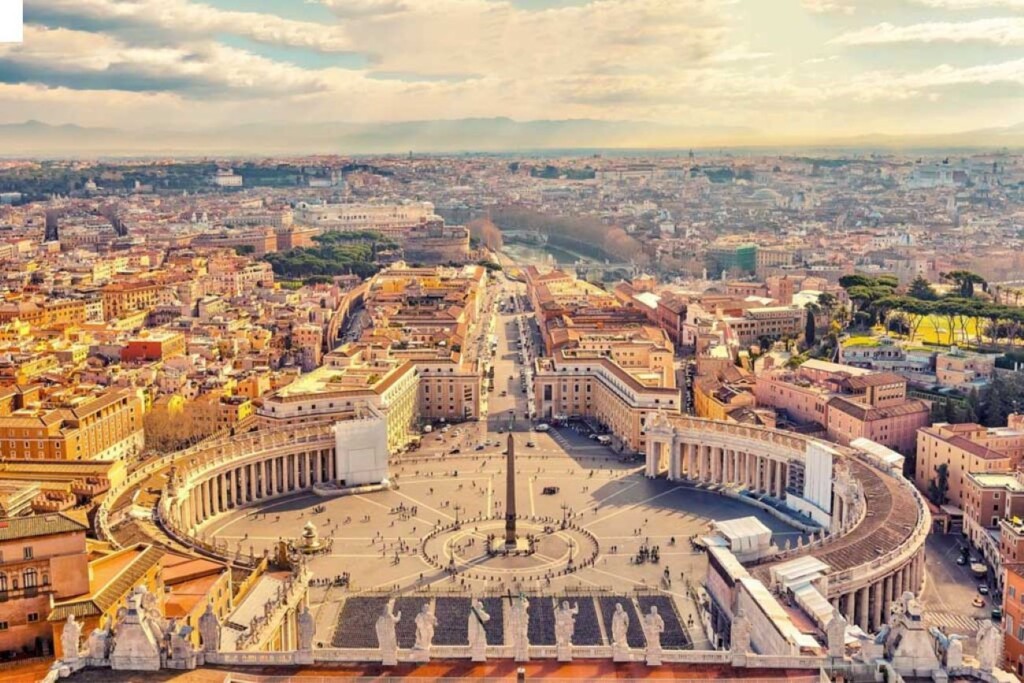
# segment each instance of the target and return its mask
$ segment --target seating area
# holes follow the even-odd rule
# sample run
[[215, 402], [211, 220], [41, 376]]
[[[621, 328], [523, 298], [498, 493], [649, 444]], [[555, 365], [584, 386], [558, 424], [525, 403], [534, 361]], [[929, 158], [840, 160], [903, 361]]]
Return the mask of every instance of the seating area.
[[528, 631], [528, 639], [531, 644], [538, 645], [554, 645], [556, 642], [554, 624], [554, 603], [550, 597], [542, 596], [530, 597]]
[[415, 596], [413, 597], [400, 597], [396, 599], [393, 607], [394, 613], [401, 612], [401, 621], [397, 624], [395, 630], [397, 642], [400, 648], [412, 648], [415, 643], [416, 624], [415, 619], [424, 604], [428, 604], [432, 601], [430, 597]]
[[579, 610], [575, 623], [575, 630], [572, 641], [574, 645], [602, 645], [604, 643], [593, 596], [581, 596], [577, 597], [559, 598], [559, 601], [568, 599], [570, 606], [578, 604]]
[[504, 645], [504, 626], [503, 611], [506, 599], [497, 597], [490, 598], [484, 598], [481, 600], [484, 610], [490, 617], [489, 621], [485, 625], [485, 629], [487, 636], [487, 642], [491, 645]]
[[652, 596], [637, 596], [637, 602], [642, 613], [647, 614], [652, 606], [657, 607], [658, 611], [664, 622], [665, 627], [661, 637], [661, 642], [663, 649], [670, 650], [692, 649], [692, 641], [684, 625], [675, 603], [672, 599], [664, 595], [654, 595]]
[[610, 644], [612, 639], [612, 620], [617, 604], [621, 604], [629, 619], [627, 630], [627, 642], [630, 647], [639, 648], [645, 646], [645, 640], [641, 623], [633, 602], [630, 598], [622, 596], [600, 596], [598, 601], [606, 633]]
[[379, 647], [375, 626], [377, 620], [389, 599], [385, 597], [372, 597], [356, 596], [347, 599], [343, 605], [339, 614], [337, 627], [332, 640], [332, 646], [339, 648], [375, 648]]
[[433, 641], [433, 645], [468, 645], [468, 620], [470, 605], [470, 599], [461, 597], [438, 597], [435, 601], [435, 615], [438, 621]]
[[[666, 595], [649, 595], [635, 596], [585, 593], [556, 596], [530, 595], [528, 638], [532, 645], [551, 646], [556, 644], [555, 627], [555, 611], [562, 600], [579, 607], [572, 643], [579, 646], [606, 645], [611, 643], [611, 626], [616, 604], [621, 604], [628, 615], [627, 642], [631, 648], [643, 648], [645, 644], [641, 617], [655, 605], [666, 624], [661, 641], [664, 649], [690, 649], [692, 644], [673, 599]], [[433, 612], [438, 621], [432, 645], [464, 646], [468, 644], [468, 623], [471, 601], [469, 597], [450, 596], [411, 595], [396, 598], [392, 610], [401, 613], [401, 619], [395, 628], [399, 648], [410, 649], [415, 645], [415, 618], [424, 605], [433, 604]], [[375, 624], [388, 602], [388, 597], [355, 596], [347, 599], [341, 607], [335, 632], [331, 643], [332, 647], [365, 649], [378, 647]], [[491, 617], [485, 626], [488, 645], [502, 645], [506, 644], [504, 612], [508, 609], [506, 596], [481, 597], [484, 609]]]

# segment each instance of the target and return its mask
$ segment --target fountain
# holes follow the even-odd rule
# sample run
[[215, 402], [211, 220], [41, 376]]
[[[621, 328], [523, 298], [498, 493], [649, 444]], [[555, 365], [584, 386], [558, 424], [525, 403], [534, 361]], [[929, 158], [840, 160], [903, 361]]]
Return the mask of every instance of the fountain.
[[312, 554], [318, 552], [324, 547], [319, 537], [315, 526], [312, 521], [308, 521], [304, 526], [301, 537], [296, 549], [305, 554]]

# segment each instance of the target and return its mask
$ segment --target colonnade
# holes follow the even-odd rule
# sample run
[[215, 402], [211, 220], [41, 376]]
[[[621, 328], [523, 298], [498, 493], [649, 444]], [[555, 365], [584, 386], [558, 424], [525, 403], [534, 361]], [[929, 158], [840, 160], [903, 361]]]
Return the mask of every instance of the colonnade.
[[194, 529], [206, 520], [227, 511], [253, 503], [263, 501], [309, 488], [314, 485], [335, 479], [335, 460], [333, 448], [310, 448], [310, 444], [296, 443], [301, 450], [294, 452], [281, 452], [277, 447], [272, 453], [256, 454], [241, 462], [229, 463], [194, 481], [189, 481], [190, 472], [181, 473], [185, 480], [179, 484], [176, 498], [177, 504], [171, 506], [170, 515], [175, 526], [184, 530]]
[[877, 632], [883, 624], [888, 622], [891, 605], [900, 599], [904, 592], [920, 593], [924, 579], [924, 555], [923, 550], [913, 555], [904, 565], [873, 582], [851, 590], [830, 599], [832, 606], [841, 612], [850, 624], [855, 624], [868, 633]]
[[734, 448], [706, 443], [695, 443], [673, 438], [669, 443], [650, 439], [648, 448], [654, 450], [647, 459], [647, 475], [653, 477], [666, 470], [669, 480], [689, 479], [706, 485], [740, 485], [750, 490], [769, 495], [778, 499], [784, 499], [789, 475], [789, 462], [768, 455], [756, 453], [740, 448]]

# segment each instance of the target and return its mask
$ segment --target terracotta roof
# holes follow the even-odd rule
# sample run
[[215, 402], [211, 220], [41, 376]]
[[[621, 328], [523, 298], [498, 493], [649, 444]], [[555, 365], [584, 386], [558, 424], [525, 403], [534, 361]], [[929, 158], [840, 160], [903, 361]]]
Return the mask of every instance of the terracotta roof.
[[19, 539], [88, 530], [88, 526], [62, 513], [45, 514], [22, 517], [14, 517], [0, 521], [0, 542]]
[[867, 406], [842, 397], [833, 397], [828, 404], [830, 409], [836, 409], [859, 420], [870, 421], [924, 412], [930, 412], [928, 405], [918, 399], [909, 399], [897, 405], [882, 407]]
[[48, 621], [55, 622], [67, 620], [68, 615], [73, 614], [77, 617], [99, 616], [105, 613], [123, 597], [128, 594], [149, 570], [158, 563], [165, 553], [157, 547], [140, 544], [132, 548], [128, 548], [97, 561], [115, 563], [123, 560], [123, 554], [135, 554], [106, 583], [95, 590], [91, 590], [90, 594], [56, 604], [48, 617]]

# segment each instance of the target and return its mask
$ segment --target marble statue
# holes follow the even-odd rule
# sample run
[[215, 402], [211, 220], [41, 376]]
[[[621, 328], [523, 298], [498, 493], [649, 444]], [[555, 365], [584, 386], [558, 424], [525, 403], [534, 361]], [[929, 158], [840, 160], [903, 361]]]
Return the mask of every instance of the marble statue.
[[212, 602], [210, 602], [199, 620], [198, 626], [202, 643], [203, 650], [206, 652], [215, 652], [219, 650], [220, 644], [220, 634], [221, 626], [217, 617], [213, 610]]
[[152, 594], [143, 586], [138, 586], [128, 600], [128, 607], [119, 609], [114, 644], [110, 657], [110, 665], [113, 670], [156, 671], [161, 669], [161, 647], [167, 631], [166, 621], [155, 609]]
[[578, 603], [571, 608], [566, 600], [554, 611], [557, 660], [561, 662], [571, 661], [572, 657], [571, 642], [575, 627], [575, 616], [579, 613]]
[[424, 604], [421, 609], [420, 613], [415, 617], [415, 625], [416, 627], [414, 649], [420, 651], [429, 652], [431, 647], [437, 620], [433, 613], [431, 612], [428, 604]]
[[980, 623], [976, 634], [977, 646], [977, 658], [979, 662], [979, 666], [982, 671], [990, 672], [995, 668], [1002, 656], [1003, 638], [1002, 631], [994, 625], [992, 621], [986, 619]]
[[957, 634], [947, 636], [943, 631], [933, 626], [928, 629], [934, 640], [936, 653], [942, 661], [943, 666], [947, 673], [951, 670], [960, 669], [963, 665], [963, 641], [967, 637]]
[[482, 602], [478, 599], [473, 599], [468, 617], [468, 637], [472, 661], [485, 661], [486, 657], [486, 650], [487, 642], [485, 624], [490, 620], [490, 616], [484, 609]]
[[845, 642], [847, 622], [843, 616], [838, 610], [834, 610], [833, 616], [826, 626], [827, 636], [827, 643], [829, 656], [841, 658], [845, 653]]
[[63, 655], [62, 659], [66, 662], [71, 663], [77, 662], [79, 658], [79, 649], [81, 633], [81, 626], [75, 619], [74, 614], [69, 614], [64, 626], [61, 638], [61, 643], [63, 651]]
[[393, 666], [397, 664], [397, 640], [394, 626], [401, 620], [401, 611], [392, 614], [390, 604], [385, 604], [382, 614], [378, 618], [375, 625], [376, 634], [382, 655], [382, 663], [386, 666]]
[[629, 615], [625, 611], [621, 603], [616, 603], [615, 609], [611, 621], [613, 661], [627, 661], [629, 657], [628, 652], [629, 648], [627, 634], [629, 623]]
[[660, 639], [661, 639], [661, 634], [664, 630], [664, 620], [658, 613], [657, 607], [651, 606], [649, 613], [643, 616], [643, 629], [646, 641], [646, 661], [648, 665], [660, 665], [662, 650]]
[[109, 628], [101, 620], [101, 625], [97, 628], [93, 630], [88, 639], [86, 645], [89, 658], [95, 660], [106, 660], [109, 656], [109, 650], [111, 642], [111, 636]]
[[308, 609], [308, 605], [304, 605], [297, 617], [298, 647], [299, 651], [307, 651], [312, 650], [313, 642], [315, 631], [315, 622], [314, 618]]
[[963, 654], [964, 653], [963, 644], [964, 636], [955, 634], [950, 636], [949, 643], [946, 653], [946, 666], [947, 670], [952, 669], [958, 669], [963, 667]]
[[514, 660], [518, 662], [524, 662], [529, 660], [528, 648], [529, 644], [528, 634], [529, 618], [529, 601], [523, 594], [511, 604], [510, 620]]

